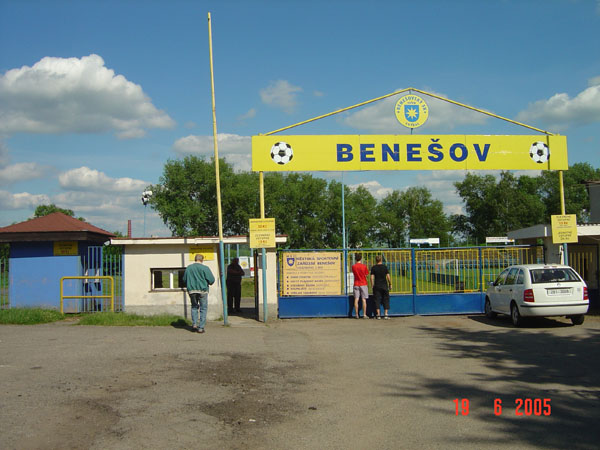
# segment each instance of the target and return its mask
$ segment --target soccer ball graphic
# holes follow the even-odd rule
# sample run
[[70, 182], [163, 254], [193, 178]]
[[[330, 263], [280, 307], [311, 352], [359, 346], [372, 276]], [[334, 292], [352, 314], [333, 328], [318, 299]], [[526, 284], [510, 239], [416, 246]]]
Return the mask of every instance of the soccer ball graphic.
[[550, 151], [548, 147], [545, 143], [537, 141], [533, 143], [530, 148], [529, 154], [533, 161], [537, 163], [544, 163], [548, 161], [550, 156]]
[[274, 162], [278, 164], [283, 165], [288, 163], [292, 160], [293, 156], [293, 150], [291, 146], [285, 142], [277, 142], [272, 146], [271, 151], [271, 157]]

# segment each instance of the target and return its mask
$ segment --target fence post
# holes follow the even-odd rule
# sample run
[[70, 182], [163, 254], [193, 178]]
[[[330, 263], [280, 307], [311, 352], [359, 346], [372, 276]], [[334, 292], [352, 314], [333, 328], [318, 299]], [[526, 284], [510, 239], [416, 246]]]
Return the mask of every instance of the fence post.
[[479, 262], [479, 287], [480, 292], [484, 292], [483, 277], [483, 261], [482, 248], [480, 247], [478, 248]]
[[416, 285], [416, 250], [413, 248], [411, 248], [411, 264], [412, 292], [412, 310], [414, 316], [416, 313], [416, 296], [417, 292]]

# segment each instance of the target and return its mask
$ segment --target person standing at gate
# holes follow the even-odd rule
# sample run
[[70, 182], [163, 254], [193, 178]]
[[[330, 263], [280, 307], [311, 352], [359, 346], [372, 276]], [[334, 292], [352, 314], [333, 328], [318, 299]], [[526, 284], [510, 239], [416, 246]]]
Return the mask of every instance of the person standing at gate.
[[215, 279], [210, 269], [203, 264], [203, 255], [196, 254], [194, 263], [187, 267], [184, 273], [183, 280], [186, 286], [191, 302], [191, 308], [192, 324], [194, 332], [205, 333], [205, 328], [208, 305], [208, 299], [209, 285], [213, 284]]
[[360, 262], [362, 259], [362, 254], [358, 253], [355, 256], [355, 263], [352, 267], [352, 271], [354, 276], [353, 295], [354, 293], [354, 308], [357, 320], [359, 317], [359, 300], [362, 300], [363, 318], [368, 318], [367, 312], [368, 286], [367, 278], [369, 274], [369, 270], [367, 266]]
[[389, 319], [388, 313], [389, 309], [389, 291], [391, 287], [391, 279], [389, 271], [386, 265], [383, 264], [381, 255], [376, 255], [376, 264], [371, 269], [371, 275], [370, 275], [374, 298], [376, 311], [376, 320], [381, 318], [380, 312], [381, 304], [383, 301], [384, 313], [384, 319]]
[[228, 311], [241, 312], [240, 302], [241, 304], [241, 284], [242, 278], [245, 273], [243, 269], [239, 264], [239, 258], [235, 257], [227, 267], [227, 278], [226, 280]]

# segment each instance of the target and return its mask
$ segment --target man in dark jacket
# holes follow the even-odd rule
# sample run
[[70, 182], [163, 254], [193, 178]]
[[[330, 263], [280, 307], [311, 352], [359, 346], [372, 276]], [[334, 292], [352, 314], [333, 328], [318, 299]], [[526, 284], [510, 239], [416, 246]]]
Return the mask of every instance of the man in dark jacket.
[[[244, 271], [239, 264], [239, 258], [235, 257], [227, 268], [227, 277], [226, 281], [227, 291], [227, 295], [228, 311], [241, 312], [240, 302], [241, 304], [241, 281], [244, 274]], [[235, 305], [235, 311], [234, 308], [234, 303]]]

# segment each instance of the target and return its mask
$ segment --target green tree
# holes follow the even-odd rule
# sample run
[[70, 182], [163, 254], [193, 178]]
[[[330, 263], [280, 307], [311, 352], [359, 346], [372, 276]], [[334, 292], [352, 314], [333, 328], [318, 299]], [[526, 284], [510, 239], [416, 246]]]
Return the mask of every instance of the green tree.
[[304, 173], [291, 173], [286, 175], [279, 173], [269, 173], [265, 178], [265, 212], [268, 217], [274, 217], [276, 221], [276, 229], [278, 233], [288, 234], [288, 248], [322, 248], [328, 246], [326, 240], [327, 228], [323, 213], [327, 197], [327, 181]]
[[[167, 160], [158, 184], [148, 187], [153, 193], [150, 202], [151, 207], [156, 210], [165, 224], [175, 236], [202, 235], [218, 235], [218, 222], [216, 198], [216, 180], [213, 160], [209, 161], [193, 156], [187, 156], [182, 160]], [[219, 160], [221, 181], [234, 176], [233, 167], [224, 160]]]
[[466, 213], [465, 218], [455, 217], [453, 221], [454, 225], [461, 224], [462, 230], [455, 229], [455, 231], [467, 231], [479, 243], [485, 242], [485, 236], [504, 236], [509, 231], [541, 223], [544, 217], [545, 207], [538, 194], [537, 189], [538, 184], [536, 180], [528, 176], [515, 177], [512, 173], [503, 171], [497, 181], [493, 175], [476, 175], [468, 172], [463, 181], [454, 183], [458, 193], [465, 204]]
[[449, 239], [450, 223], [448, 218], [443, 211], [443, 205], [441, 201], [432, 198], [430, 190], [424, 187], [412, 187], [403, 192], [395, 190], [382, 199], [378, 206], [378, 215], [380, 219], [378, 234], [380, 241], [390, 247], [403, 247], [409, 244], [409, 238], [425, 238], [438, 237], [442, 245], [447, 244]]
[[377, 229], [379, 225], [377, 217], [377, 201], [367, 189], [363, 186], [359, 186], [355, 189], [350, 191], [345, 197], [345, 206], [348, 247], [353, 248], [368, 247], [372, 247], [376, 245], [377, 237]]
[[[589, 214], [590, 208], [588, 191], [583, 182], [587, 181], [600, 179], [600, 169], [595, 169], [588, 163], [575, 163], [569, 167], [568, 171], [563, 172], [563, 181], [565, 200], [565, 210], [566, 214], [576, 214], [578, 223], [585, 223], [589, 221]], [[552, 171], [543, 171], [538, 179], [538, 191], [545, 206], [545, 211], [544, 222], [550, 223], [551, 215], [561, 214], [559, 180], [559, 176], [558, 172]]]
[[[59, 207], [54, 204], [50, 204], [48, 205], [38, 205], [34, 212], [34, 218], [42, 217], [56, 212], [60, 212], [69, 216], [74, 217], [75, 215], [74, 211], [70, 209], [67, 209]], [[77, 219], [85, 222], [86, 220], [82, 217], [78, 217]]]

